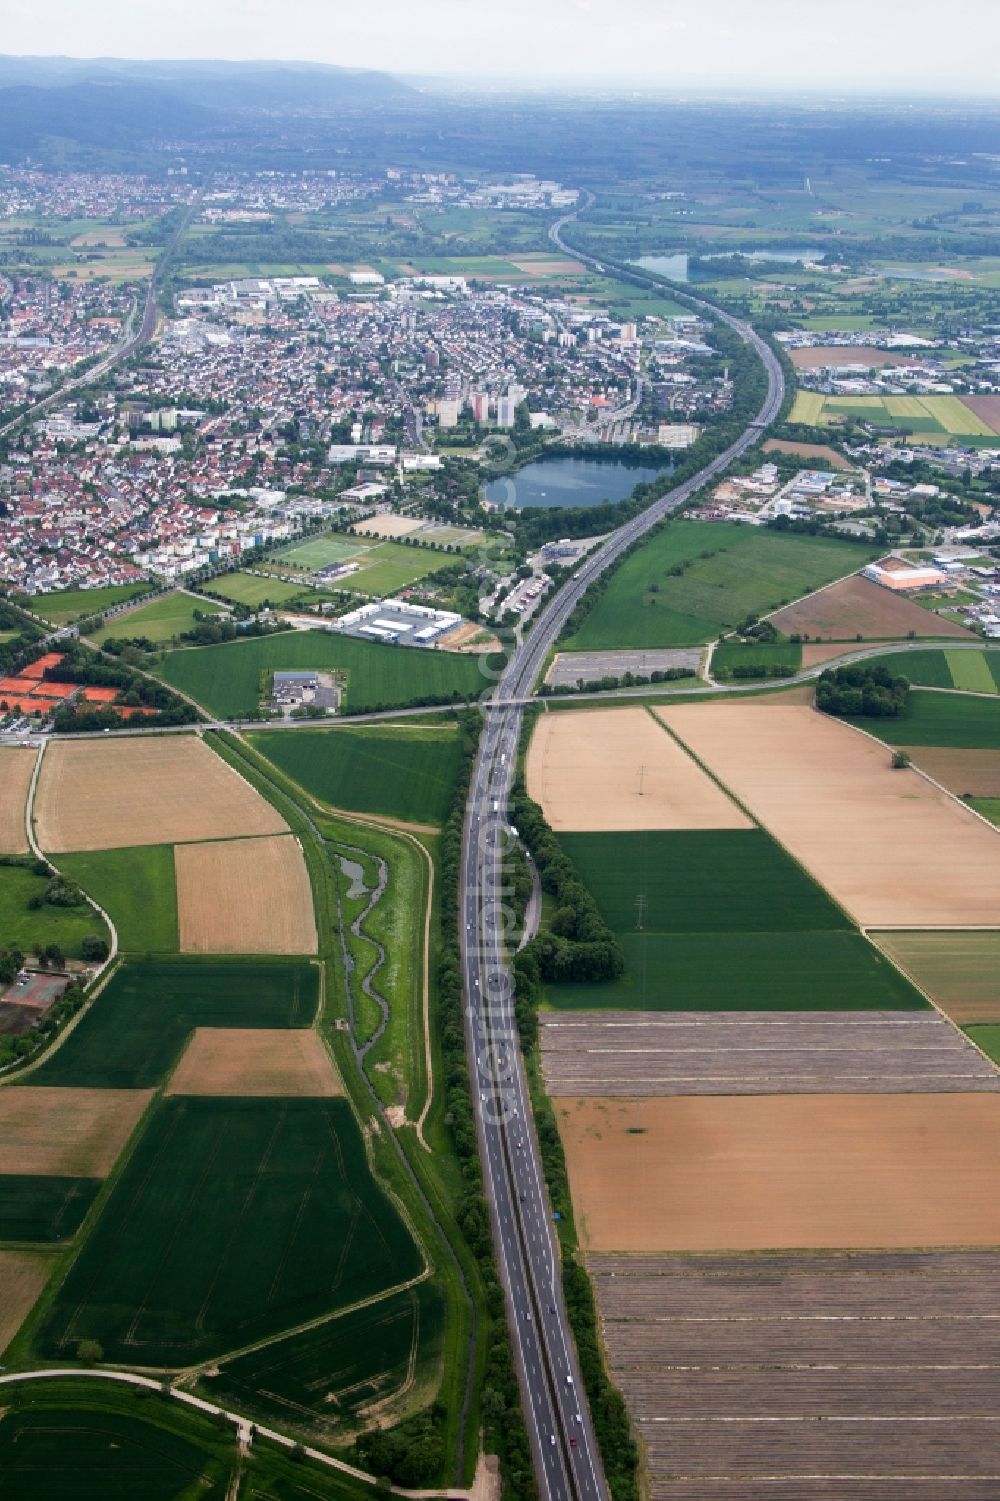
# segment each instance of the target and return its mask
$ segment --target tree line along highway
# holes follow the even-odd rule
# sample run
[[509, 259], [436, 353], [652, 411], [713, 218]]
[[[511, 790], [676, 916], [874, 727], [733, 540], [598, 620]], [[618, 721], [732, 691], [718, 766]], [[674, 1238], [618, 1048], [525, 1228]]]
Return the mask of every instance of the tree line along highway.
[[[585, 590], [639, 538], [689, 499], [754, 443], [779, 414], [785, 395], [784, 373], [775, 352], [753, 329], [730, 314], [670, 286], [670, 294], [731, 327], [761, 357], [768, 379], [767, 395], [755, 421], [710, 464], [614, 532], [549, 600], [527, 638], [514, 652], [491, 696], [484, 703], [485, 721], [471, 783], [464, 835], [460, 902], [467, 1041], [478, 1135], [499, 1274], [506, 1291], [509, 1325], [539, 1489], [543, 1501], [606, 1501], [607, 1490], [563, 1297], [560, 1267], [515, 1021], [512, 977], [505, 955], [506, 923], [504, 867], [516, 839], [506, 817], [518, 750], [524, 706], [551, 646]], [[607, 272], [602, 263], [564, 243], [560, 232], [579, 209], [553, 224], [549, 237], [561, 252], [600, 272]], [[636, 272], [636, 279], [656, 288], [668, 285], [656, 276]]]

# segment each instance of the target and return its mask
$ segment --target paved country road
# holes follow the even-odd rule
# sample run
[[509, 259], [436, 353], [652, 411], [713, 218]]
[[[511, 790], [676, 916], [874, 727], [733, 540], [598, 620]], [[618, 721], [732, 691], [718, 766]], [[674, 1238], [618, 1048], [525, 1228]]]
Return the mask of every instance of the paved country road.
[[[461, 926], [468, 1044], [479, 1140], [499, 1271], [507, 1296], [508, 1317], [540, 1495], [546, 1501], [604, 1501], [607, 1490], [562, 1292], [561, 1271], [515, 1022], [511, 973], [505, 957], [505, 878], [513, 837], [506, 819], [524, 709], [548, 652], [584, 591], [634, 542], [752, 446], [780, 411], [786, 387], [781, 366], [774, 352], [748, 325], [683, 293], [685, 302], [728, 324], [760, 356], [768, 376], [768, 393], [756, 420], [714, 461], [613, 533], [548, 601], [529, 635], [515, 650], [493, 695], [484, 703], [485, 725], [474, 770], [465, 825], [461, 890]], [[576, 214], [567, 214], [551, 227], [550, 238], [560, 251], [598, 270], [600, 264], [565, 244], [561, 231]], [[665, 285], [650, 275], [649, 285]]]

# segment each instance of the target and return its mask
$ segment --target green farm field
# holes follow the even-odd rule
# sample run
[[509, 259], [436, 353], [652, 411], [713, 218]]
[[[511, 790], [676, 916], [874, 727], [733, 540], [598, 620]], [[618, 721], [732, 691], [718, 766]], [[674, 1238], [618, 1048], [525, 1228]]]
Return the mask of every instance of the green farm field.
[[85, 590], [71, 590], [36, 596], [25, 602], [34, 612], [54, 625], [59, 626], [96, 614], [111, 607], [150, 592], [150, 584], [137, 583]]
[[182, 632], [190, 631], [195, 625], [194, 613], [196, 609], [205, 614], [220, 614], [220, 608], [210, 600], [202, 599], [182, 591], [173, 591], [108, 622], [104, 623], [96, 633], [102, 644], [108, 641], [144, 637], [156, 643], [176, 640]]
[[37, 944], [44, 947], [55, 943], [67, 957], [80, 957], [82, 940], [90, 934], [109, 940], [106, 924], [88, 904], [69, 907], [55, 906], [44, 903], [34, 910], [28, 905], [32, 900], [43, 897], [50, 878], [35, 873], [31, 859], [25, 856], [24, 863], [0, 864], [0, 946], [11, 946], [30, 954]]
[[889, 654], [879, 658], [866, 659], [866, 665], [878, 664], [907, 677], [913, 686], [954, 689], [980, 694], [995, 695], [1000, 693], [1000, 649], [939, 649], [929, 648]]
[[1000, 697], [992, 697], [938, 693], [917, 690], [910, 694], [905, 713], [897, 718], [880, 720], [861, 718], [850, 721], [890, 745], [903, 747], [934, 746], [974, 749], [1000, 749]]
[[303, 586], [289, 584], [278, 578], [262, 577], [250, 573], [234, 572], [214, 578], [205, 587], [221, 599], [255, 608], [267, 603], [273, 606], [279, 606], [299, 597], [304, 591]]
[[765, 671], [780, 668], [791, 674], [796, 672], [801, 668], [802, 652], [800, 643], [783, 640], [759, 643], [751, 642], [745, 643], [739, 638], [725, 639], [712, 652], [711, 671], [713, 677], [722, 680], [732, 677], [735, 668], [760, 670]]
[[622, 980], [601, 985], [561, 984], [546, 987], [547, 1002], [557, 1007], [620, 1007], [653, 1010], [846, 1009], [923, 1007], [923, 999], [849, 922], [823, 890], [762, 830], [559, 835], [560, 841], [621, 943], [627, 962]]
[[[680, 520], [667, 525], [626, 559], [614, 573], [579, 628], [562, 646], [567, 650], [637, 649], [701, 644], [744, 620], [747, 615], [764, 613], [851, 572], [876, 555], [875, 549], [834, 539], [791, 536], [736, 525]], [[673, 567], [682, 567], [680, 575], [670, 575]]]
[[837, 397], [802, 390], [797, 394], [790, 418], [791, 422], [813, 425], [828, 425], [844, 415], [899, 429], [915, 435], [955, 437], [986, 441], [986, 446], [992, 446], [998, 434], [957, 397], [947, 395], [882, 397], [874, 396]]
[[419, 823], [441, 826], [447, 815], [461, 759], [458, 726], [399, 726], [346, 727], [329, 730], [264, 731], [251, 734], [251, 743], [310, 794], [334, 807], [353, 812], [379, 814]]
[[420, 1251], [394, 1205], [370, 1175], [363, 1137], [348, 1101], [341, 1099], [224, 1099], [172, 1097], [156, 1109], [48, 1311], [37, 1339], [49, 1358], [66, 1358], [83, 1338], [97, 1340], [109, 1361], [170, 1368], [224, 1353], [367, 1298], [417, 1275], [423, 1266]]
[[282, 1028], [310, 1026], [318, 1003], [318, 969], [312, 964], [280, 960], [211, 960], [193, 959], [130, 960], [118, 971], [56, 1051], [31, 1077], [38, 1084], [108, 1088], [143, 1088], [158, 1085], [179, 1056], [194, 1027]]
[[19, 1241], [41, 1243], [59, 1242], [69, 1238], [77, 1231], [101, 1186], [99, 1179], [17, 1174], [0, 1174], [0, 1241]]
[[73, 1403], [60, 1403], [50, 1391], [48, 1382], [22, 1388], [24, 1404], [5, 1412], [0, 1428], [0, 1493], [6, 1501], [144, 1501], [225, 1501], [232, 1460], [230, 1437], [212, 1430], [207, 1418], [193, 1425], [171, 1412], [159, 1413], [147, 1397], [122, 1402], [115, 1392], [108, 1401], [80, 1394]]
[[[307, 1331], [281, 1339], [223, 1365], [217, 1376], [203, 1380], [207, 1396], [223, 1405], [234, 1404], [274, 1425], [297, 1428], [313, 1426], [331, 1435], [356, 1427], [361, 1409], [396, 1398], [412, 1409], [426, 1399], [426, 1377], [433, 1374], [441, 1357], [444, 1316], [443, 1297], [432, 1279], [364, 1307], [344, 1314]], [[423, 1380], [412, 1393], [406, 1391], [411, 1363], [419, 1348]]]
[[476, 698], [484, 683], [479, 661], [467, 655], [390, 646], [320, 631], [297, 631], [222, 645], [168, 653], [160, 673], [167, 683], [184, 691], [220, 718], [252, 717], [257, 712], [262, 690], [262, 678], [275, 670], [303, 668], [340, 669], [348, 675], [344, 707], [355, 712], [414, 704], [431, 697]]
[[60, 868], [83, 888], [108, 913], [118, 933], [120, 951], [128, 952], [172, 953], [178, 950], [178, 921], [173, 846], [163, 845], [66, 854], [60, 856]]

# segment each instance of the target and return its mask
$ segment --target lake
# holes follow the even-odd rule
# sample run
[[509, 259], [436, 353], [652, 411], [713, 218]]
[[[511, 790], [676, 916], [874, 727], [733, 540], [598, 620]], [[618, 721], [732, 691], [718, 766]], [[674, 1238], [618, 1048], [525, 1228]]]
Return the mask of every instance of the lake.
[[650, 481], [671, 466], [625, 462], [619, 459], [596, 457], [553, 457], [532, 462], [513, 475], [499, 477], [486, 484], [486, 498], [499, 507], [521, 509], [528, 507], [591, 507], [606, 501], [617, 502], [628, 497], [639, 483]]
[[[731, 255], [740, 255], [752, 262], [771, 262], [792, 264], [808, 262], [822, 262], [826, 252], [819, 247], [792, 247], [781, 249], [763, 249], [747, 250], [734, 246], [727, 250], [702, 255], [703, 260], [719, 259]], [[681, 283], [689, 281], [689, 258], [685, 252], [667, 255], [645, 255], [629, 263]]]

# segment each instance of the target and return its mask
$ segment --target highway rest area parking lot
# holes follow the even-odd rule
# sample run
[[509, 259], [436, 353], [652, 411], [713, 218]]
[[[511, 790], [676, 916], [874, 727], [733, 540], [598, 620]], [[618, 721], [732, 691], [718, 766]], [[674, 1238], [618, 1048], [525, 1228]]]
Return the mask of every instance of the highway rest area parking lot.
[[526, 762], [527, 792], [538, 801], [623, 948], [627, 973], [612, 985], [550, 984], [540, 1026], [540, 1059], [566, 1156], [579, 1244], [594, 1280], [608, 1360], [641, 1439], [650, 1493], [658, 1501], [771, 1501], [984, 1498], [1000, 1494], [1000, 1361], [989, 1294], [1000, 1278], [997, 1148], [1000, 1144], [1000, 1075], [987, 1053], [1000, 1028], [1000, 832], [915, 769], [892, 769], [890, 747], [781, 693], [749, 700], [540, 715]]

